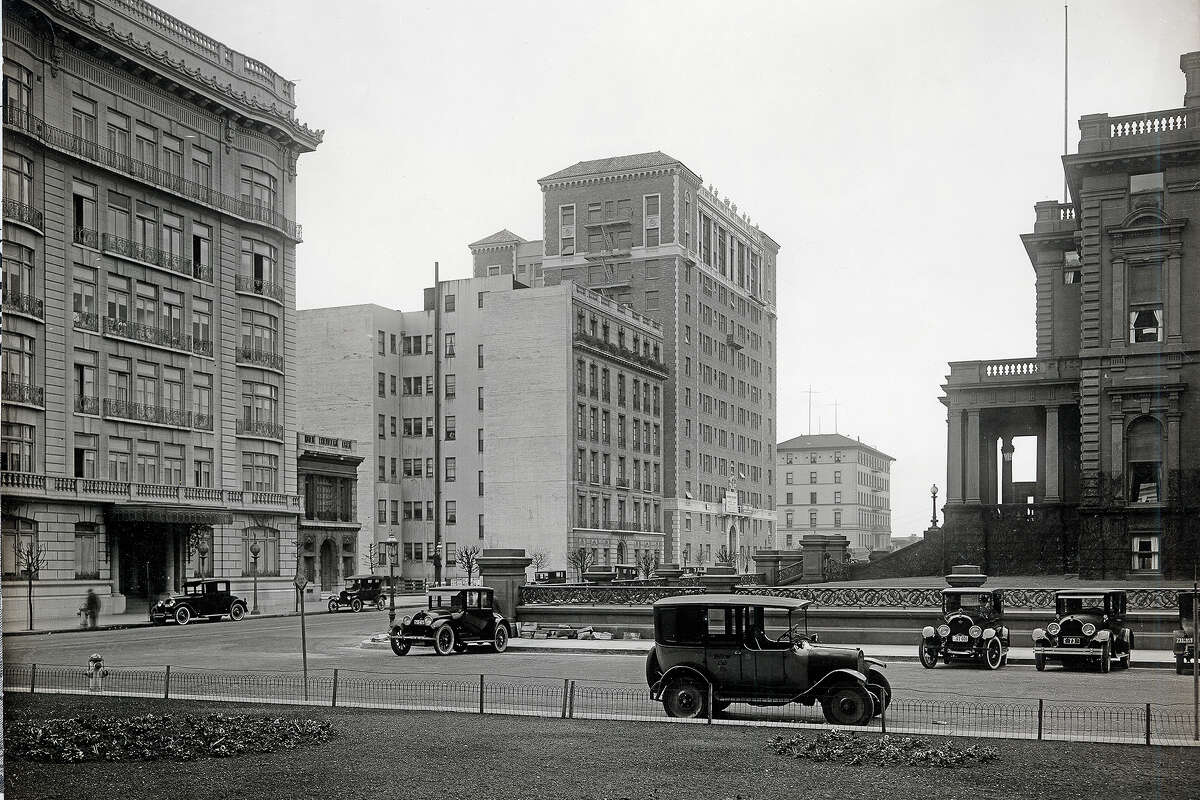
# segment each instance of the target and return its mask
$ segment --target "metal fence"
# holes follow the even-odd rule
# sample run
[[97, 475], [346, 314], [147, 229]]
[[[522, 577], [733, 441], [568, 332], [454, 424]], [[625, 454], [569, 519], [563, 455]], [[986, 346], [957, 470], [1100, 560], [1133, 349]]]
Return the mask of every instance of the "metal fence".
[[[83, 667], [5, 662], [3, 675], [5, 692], [92, 694], [106, 696], [334, 706], [412, 711], [435, 711], [603, 720], [664, 721], [707, 724], [828, 728], [818, 705], [755, 706], [738, 702], [726, 708], [691, 720], [670, 719], [644, 686], [596, 680], [494, 675], [426, 675], [369, 672], [341, 669], [310, 671], [308, 678], [296, 673], [215, 670], [186, 667], [107, 667], [107, 675], [95, 681]], [[1195, 745], [1191, 704], [1076, 704], [1044, 699], [996, 698], [958, 699], [916, 695], [896, 698], [866, 729], [890, 733], [1140, 744]]]

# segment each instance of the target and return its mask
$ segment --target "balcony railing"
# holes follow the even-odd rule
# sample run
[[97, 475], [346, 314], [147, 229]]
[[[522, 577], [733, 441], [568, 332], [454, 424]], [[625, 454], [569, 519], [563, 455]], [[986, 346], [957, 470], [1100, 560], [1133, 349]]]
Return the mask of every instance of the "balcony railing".
[[653, 358], [624, 348], [599, 336], [594, 336], [583, 331], [576, 331], [574, 335], [575, 342], [588, 348], [637, 365], [664, 377], [667, 373], [667, 368], [665, 364]]
[[213, 272], [212, 267], [195, 262], [192, 263], [192, 274], [195, 279], [208, 283], [213, 283]]
[[193, 337], [192, 342], [192, 351], [196, 354], [209, 357], [213, 357], [213, 341], [206, 339], [197, 339]]
[[630, 482], [628, 478], [622, 477], [618, 477], [615, 482], [615, 486], [618, 488], [622, 488], [627, 489], [630, 487]]
[[40, 319], [44, 319], [44, 304], [42, 300], [31, 295], [11, 290], [6, 290], [3, 299], [3, 309], [24, 314]]
[[44, 408], [44, 391], [43, 387], [13, 381], [6, 374], [3, 378], [3, 386], [2, 395], [4, 401], [24, 404]]
[[84, 227], [75, 227], [73, 233], [73, 243], [99, 250], [101, 248], [102, 236], [98, 231]]
[[1007, 360], [951, 362], [951, 373], [949, 377], [949, 385], [988, 383], [1021, 383], [1035, 381], [1060, 381], [1077, 379], [1079, 374], [1079, 361], [1071, 359], [1005, 359]]
[[636, 520], [606, 520], [595, 520], [590, 525], [586, 520], [582, 520], [576, 527], [597, 530], [602, 530], [649, 533], [662, 533], [659, 526], [652, 523], [646, 523]]
[[196, 506], [223, 509], [248, 507], [253, 508], [268, 507], [298, 509], [302, 506], [300, 495], [210, 488], [138, 483], [92, 478], [70, 478], [51, 476], [39, 473], [0, 471], [0, 487], [5, 490], [20, 489], [22, 494], [34, 494], [49, 497], [103, 497], [107, 499], [173, 499]]
[[91, 312], [75, 311], [73, 314], [73, 327], [94, 332], [99, 330], [99, 318], [96, 313]]
[[51, 126], [25, 109], [10, 104], [4, 108], [4, 124], [41, 141], [54, 148], [91, 161], [195, 201], [209, 205], [231, 214], [276, 228], [297, 241], [302, 240], [302, 227], [270, 207], [219, 192], [152, 165], [139, 161], [119, 152], [98, 145], [68, 131]]
[[282, 355], [252, 347], [240, 346], [237, 349], [236, 359], [239, 364], [249, 364], [264, 367], [282, 372], [284, 368], [284, 359]]
[[183, 351], [192, 351], [192, 336], [178, 331], [160, 328], [128, 320], [122, 320], [104, 317], [104, 334]]
[[250, 293], [270, 298], [280, 303], [284, 303], [284, 286], [275, 283], [238, 274], [235, 278], [235, 291]]
[[357, 521], [353, 509], [334, 510], [322, 509], [316, 511], [306, 510], [305, 519], [326, 522], [343, 522], [352, 523]]
[[240, 435], [265, 437], [282, 441], [284, 437], [284, 425], [263, 421], [236, 419], [236, 434]]
[[96, 415], [100, 414], [100, 405], [99, 398], [92, 396], [75, 396], [73, 404], [73, 408], [76, 413]]
[[42, 230], [44, 226], [43, 212], [33, 207], [5, 197], [3, 203], [3, 217]]
[[214, 427], [214, 421], [212, 413], [192, 412], [192, 428], [204, 431], [213, 431]]
[[161, 407], [124, 400], [105, 398], [103, 402], [103, 416], [107, 418], [116, 418], [156, 424], [182, 428], [190, 428], [192, 424], [192, 416], [190, 411]]

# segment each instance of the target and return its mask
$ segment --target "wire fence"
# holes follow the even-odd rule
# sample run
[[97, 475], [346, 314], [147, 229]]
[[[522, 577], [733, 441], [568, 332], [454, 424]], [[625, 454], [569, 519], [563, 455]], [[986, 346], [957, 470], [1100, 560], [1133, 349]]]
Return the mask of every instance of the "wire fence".
[[[439, 676], [332, 669], [310, 670], [307, 680], [302, 674], [171, 667], [108, 667], [98, 677], [80, 666], [4, 663], [3, 684], [5, 692], [92, 694], [106, 696], [311, 705], [415, 711], [433, 711], [607, 720], [662, 721], [708, 724], [830, 728], [819, 705], [705, 702], [698, 717], [691, 719], [670, 718], [661, 703], [651, 700], [647, 686], [598, 680], [486, 675]], [[1047, 699], [994, 699], [962, 700], [943, 697], [902, 697], [894, 699], [864, 728], [887, 733], [1163, 745], [1200, 745], [1195, 739], [1191, 704], [1066, 703]]]

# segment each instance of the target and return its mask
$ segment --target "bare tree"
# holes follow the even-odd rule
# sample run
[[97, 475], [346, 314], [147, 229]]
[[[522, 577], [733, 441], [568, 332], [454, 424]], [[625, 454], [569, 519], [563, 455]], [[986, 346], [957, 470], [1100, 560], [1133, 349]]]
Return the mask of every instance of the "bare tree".
[[570, 567], [578, 571], [581, 583], [583, 578], [583, 574], [595, 564], [595, 558], [588, 549], [582, 547], [567, 553], [567, 562]]
[[657, 552], [647, 549], [639, 555], [637, 564], [640, 575], [645, 578], [649, 578], [658, 565]]
[[379, 554], [379, 544], [374, 542], [368, 544], [367, 554], [368, 564], [370, 574], [374, 575], [374, 571]]
[[479, 568], [478, 560], [481, 551], [478, 545], [462, 546], [457, 550], [456, 557], [459, 566], [466, 571], [469, 585], [473, 583], [473, 575]]
[[27, 579], [28, 587], [28, 630], [32, 631], [34, 620], [33, 591], [34, 581], [38, 576], [39, 570], [47, 565], [47, 558], [45, 548], [32, 542], [17, 546], [15, 553], [15, 564], [18, 574], [24, 575]]
[[741, 573], [746, 574], [750, 572], [750, 565], [753, 559], [749, 550], [739, 552], [738, 559]]
[[549, 562], [549, 555], [543, 551], [535, 551], [530, 554], [531, 565], [535, 571], [543, 571]]
[[735, 567], [736, 558], [736, 554], [731, 554], [726, 546], [721, 546], [721, 547], [715, 557], [716, 564], [731, 567]]

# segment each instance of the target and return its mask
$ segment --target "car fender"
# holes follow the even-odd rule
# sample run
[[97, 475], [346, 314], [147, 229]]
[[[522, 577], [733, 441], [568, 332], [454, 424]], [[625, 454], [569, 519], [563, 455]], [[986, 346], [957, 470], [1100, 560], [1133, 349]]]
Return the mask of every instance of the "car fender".
[[925, 626], [922, 630], [922, 637], [925, 639], [930, 639], [935, 638], [936, 634], [936, 629], [932, 626]]
[[665, 671], [656, 683], [650, 689], [652, 699], [658, 699], [664, 689], [670, 681], [677, 677], [690, 676], [697, 678], [706, 685], [712, 685], [712, 681], [704, 669], [690, 664], [683, 664], [674, 666]]
[[877, 666], [881, 668], [886, 668], [887, 664], [881, 660], [870, 657], [864, 657], [864, 661], [865, 663], [873, 666]]
[[840, 668], [829, 672], [805, 691], [797, 695], [795, 699], [822, 694], [836, 686], [844, 685], [850, 683], [863, 686], [867, 686], [867, 677], [856, 669]]
[[1102, 629], [1096, 632], [1095, 639], [1096, 642], [1104, 642], [1109, 641], [1112, 637], [1112, 632], [1107, 629]]

